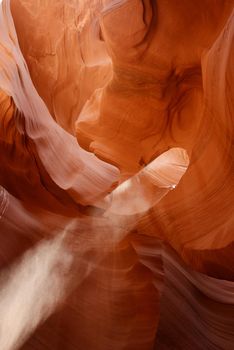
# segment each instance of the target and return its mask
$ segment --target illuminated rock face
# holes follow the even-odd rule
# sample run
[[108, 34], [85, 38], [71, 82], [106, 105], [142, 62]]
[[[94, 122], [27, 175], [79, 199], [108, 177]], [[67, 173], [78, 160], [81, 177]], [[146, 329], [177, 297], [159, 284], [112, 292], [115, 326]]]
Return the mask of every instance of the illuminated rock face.
[[121, 1], [106, 0], [64, 1], [3, 0], [0, 4], [0, 197], [0, 262], [3, 273], [0, 295], [0, 337], [0, 349], [5, 350], [17, 349], [144, 350], [159, 349], [232, 350], [234, 341], [234, 278], [233, 229], [234, 223], [233, 178], [234, 50], [234, 16], [232, 0], [166, 1], [131, 0]]

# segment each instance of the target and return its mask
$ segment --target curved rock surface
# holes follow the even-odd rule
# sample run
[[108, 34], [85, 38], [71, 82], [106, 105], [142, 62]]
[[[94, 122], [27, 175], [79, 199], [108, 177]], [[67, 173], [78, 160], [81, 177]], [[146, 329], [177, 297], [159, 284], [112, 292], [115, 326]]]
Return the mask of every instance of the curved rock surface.
[[169, 1], [165, 0], [43, 0], [2, 0], [0, 4], [0, 277], [0, 350], [61, 350], [172, 350], [232, 350], [234, 342], [234, 198], [233, 194], [234, 170], [233, 154], [234, 72], [234, 0]]

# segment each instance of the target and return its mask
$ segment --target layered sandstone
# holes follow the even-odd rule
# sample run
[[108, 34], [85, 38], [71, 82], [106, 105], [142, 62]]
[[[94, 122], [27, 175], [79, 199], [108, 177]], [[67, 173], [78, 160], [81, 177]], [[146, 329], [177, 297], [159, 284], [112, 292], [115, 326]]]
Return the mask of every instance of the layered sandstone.
[[3, 0], [0, 5], [0, 262], [2, 272], [0, 302], [0, 347], [4, 350], [23, 349], [139, 350], [162, 349], [231, 350], [234, 342], [234, 315], [233, 192], [233, 73], [234, 0], [167, 1], [163, 0], [74, 0], [64, 1]]

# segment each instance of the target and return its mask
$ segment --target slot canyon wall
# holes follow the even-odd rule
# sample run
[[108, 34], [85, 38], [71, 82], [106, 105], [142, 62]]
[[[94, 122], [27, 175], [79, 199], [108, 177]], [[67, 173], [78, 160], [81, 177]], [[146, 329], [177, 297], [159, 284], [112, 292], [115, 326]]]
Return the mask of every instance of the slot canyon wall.
[[232, 350], [234, 346], [234, 161], [233, 148], [234, 126], [234, 0], [0, 0], [0, 350]]

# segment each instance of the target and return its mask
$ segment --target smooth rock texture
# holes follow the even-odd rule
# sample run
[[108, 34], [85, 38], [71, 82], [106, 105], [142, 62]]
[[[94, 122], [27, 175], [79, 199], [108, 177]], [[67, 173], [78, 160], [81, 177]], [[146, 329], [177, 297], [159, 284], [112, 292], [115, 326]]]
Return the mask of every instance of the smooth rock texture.
[[0, 297], [0, 350], [9, 350], [232, 350], [234, 342], [234, 195], [233, 128], [234, 100], [234, 0], [55, 0], [1, 0], [0, 5]]

